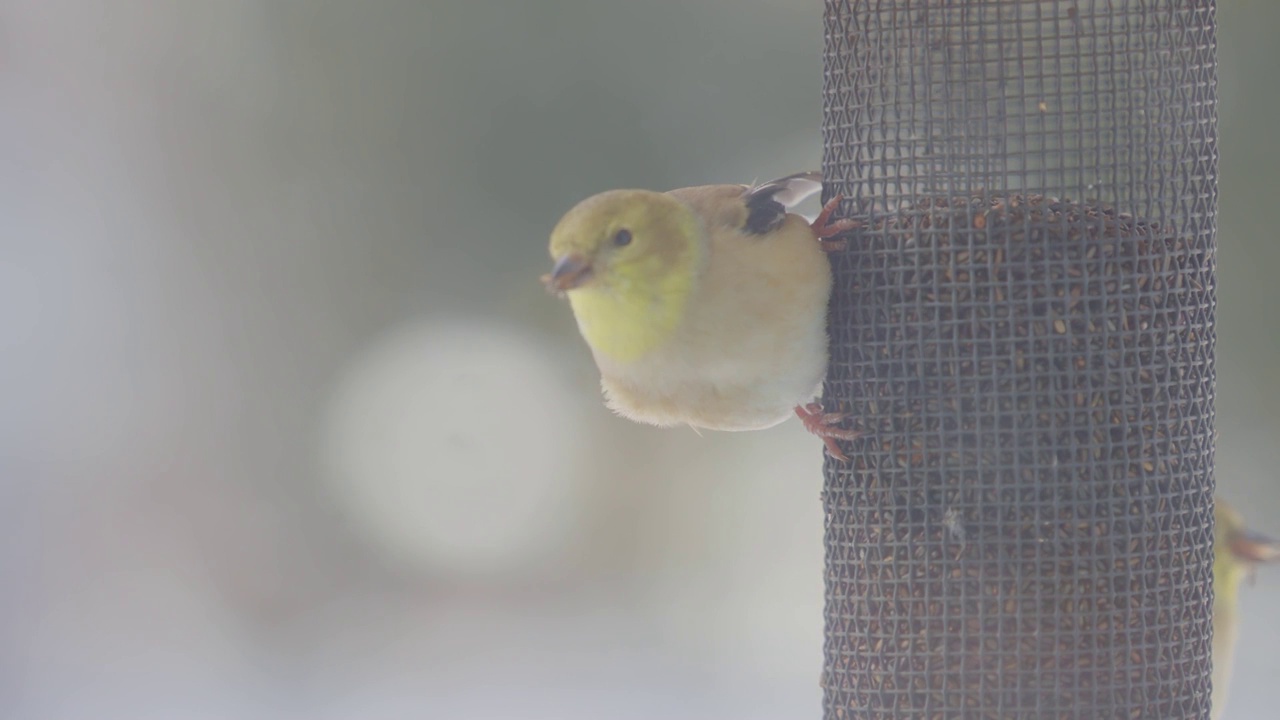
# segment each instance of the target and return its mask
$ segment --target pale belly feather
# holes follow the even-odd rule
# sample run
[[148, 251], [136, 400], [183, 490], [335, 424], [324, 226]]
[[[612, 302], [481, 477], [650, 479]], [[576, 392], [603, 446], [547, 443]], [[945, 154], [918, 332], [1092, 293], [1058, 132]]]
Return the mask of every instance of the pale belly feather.
[[830, 290], [830, 271], [827, 259], [807, 230], [766, 240], [731, 238], [732, 242], [745, 243], [726, 261], [722, 252], [693, 299], [692, 310], [670, 342], [639, 361], [620, 366], [597, 354], [607, 405], [616, 412], [635, 421], [662, 426], [684, 425], [715, 430], [757, 430], [778, 424], [792, 416], [794, 406], [811, 401], [819, 394], [827, 363], [826, 307]]

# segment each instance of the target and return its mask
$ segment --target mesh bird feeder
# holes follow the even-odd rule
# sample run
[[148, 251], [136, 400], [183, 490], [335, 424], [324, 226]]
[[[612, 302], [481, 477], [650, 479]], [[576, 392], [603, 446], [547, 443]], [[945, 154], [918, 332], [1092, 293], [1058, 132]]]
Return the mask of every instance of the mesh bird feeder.
[[1208, 718], [1210, 683], [1215, 304], [1216, 116], [1214, 3], [1206, 0], [826, 0], [824, 114], [826, 193], [845, 195], [841, 215], [862, 221], [846, 252], [833, 256], [836, 281], [831, 310], [832, 359], [824, 403], [850, 412], [866, 435], [844, 447], [851, 461], [826, 463], [826, 633], [824, 709], [827, 720], [866, 718]]

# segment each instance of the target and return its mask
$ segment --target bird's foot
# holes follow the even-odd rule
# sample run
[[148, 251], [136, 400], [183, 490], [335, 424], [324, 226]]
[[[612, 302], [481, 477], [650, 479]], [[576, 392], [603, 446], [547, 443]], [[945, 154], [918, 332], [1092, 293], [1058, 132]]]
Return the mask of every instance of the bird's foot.
[[856, 430], [834, 427], [838, 423], [844, 421], [848, 416], [844, 413], [827, 413], [820, 403], [815, 402], [802, 406], [795, 406], [795, 412], [807, 431], [822, 438], [829, 454], [839, 462], [847, 462], [848, 458], [840, 449], [836, 440], [852, 441], [864, 434]]
[[824, 251], [829, 252], [841, 251], [847, 248], [847, 241], [831, 239], [836, 236], [861, 226], [857, 220], [845, 219], [830, 221], [831, 216], [838, 208], [843, 199], [843, 195], [836, 195], [824, 205], [820, 213], [811, 224], [811, 229], [819, 241]]

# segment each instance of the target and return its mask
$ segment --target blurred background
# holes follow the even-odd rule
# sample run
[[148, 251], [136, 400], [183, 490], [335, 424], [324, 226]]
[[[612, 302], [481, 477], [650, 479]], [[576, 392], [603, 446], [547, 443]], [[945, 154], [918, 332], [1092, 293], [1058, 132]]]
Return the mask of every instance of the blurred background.
[[[567, 309], [539, 287], [550, 226], [574, 202], [600, 189], [752, 181], [820, 164], [821, 3], [780, 0], [461, 2], [290, 3], [9, 0], [0, 5], [0, 519], [0, 716], [7, 718], [819, 718], [822, 577], [820, 444], [793, 423], [752, 435], [653, 430], [612, 417], [599, 401], [596, 373]], [[1280, 534], [1280, 319], [1272, 173], [1280, 165], [1278, 5], [1264, 0], [1223, 0], [1219, 8], [1221, 131], [1218, 487], [1258, 529]], [[1243, 596], [1245, 621], [1229, 718], [1275, 716], [1280, 570], [1263, 568]]]

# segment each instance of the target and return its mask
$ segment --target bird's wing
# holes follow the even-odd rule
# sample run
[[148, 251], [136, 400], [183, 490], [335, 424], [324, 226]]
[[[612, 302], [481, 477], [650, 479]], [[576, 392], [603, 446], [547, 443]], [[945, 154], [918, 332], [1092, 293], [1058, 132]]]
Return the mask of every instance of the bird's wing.
[[781, 225], [790, 209], [822, 188], [821, 174], [817, 172], [799, 173], [756, 185], [709, 185], [673, 190], [669, 193], [684, 202], [702, 216], [712, 230], [718, 227], [732, 228], [746, 234], [761, 235], [774, 231]]
[[762, 197], [781, 203], [786, 209], [792, 208], [813, 194], [822, 191], [822, 176], [820, 172], [812, 171], [794, 174], [767, 182], [749, 189], [747, 193], [747, 200], [749, 205], [753, 198]]

